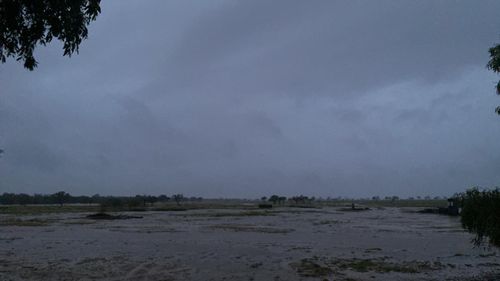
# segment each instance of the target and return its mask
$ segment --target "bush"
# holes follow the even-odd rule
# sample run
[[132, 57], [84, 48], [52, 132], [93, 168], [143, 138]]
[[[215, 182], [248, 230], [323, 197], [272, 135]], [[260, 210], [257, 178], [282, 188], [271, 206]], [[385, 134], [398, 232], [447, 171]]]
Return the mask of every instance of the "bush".
[[258, 205], [258, 208], [263, 209], [269, 209], [273, 208], [273, 205], [271, 204], [262, 203]]
[[490, 190], [485, 190], [481, 191], [477, 188], [472, 188], [457, 196], [461, 199], [462, 206], [461, 219], [462, 226], [467, 230], [476, 235], [472, 242], [478, 247], [484, 240], [488, 239], [489, 243], [498, 247], [500, 247], [500, 190], [497, 188]]
[[109, 197], [105, 199], [104, 199], [100, 205], [101, 205], [101, 209], [105, 210], [106, 209], [111, 208], [116, 209], [123, 208], [124, 206], [124, 200], [121, 199], [116, 197]]

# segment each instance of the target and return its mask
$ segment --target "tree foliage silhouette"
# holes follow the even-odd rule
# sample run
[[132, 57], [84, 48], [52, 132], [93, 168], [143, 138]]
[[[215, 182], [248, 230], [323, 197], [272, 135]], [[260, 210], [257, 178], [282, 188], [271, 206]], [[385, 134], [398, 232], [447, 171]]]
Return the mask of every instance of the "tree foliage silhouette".
[[462, 204], [461, 221], [463, 227], [470, 232], [476, 235], [473, 241], [475, 245], [480, 246], [486, 239], [491, 244], [500, 248], [500, 189], [498, 188], [480, 191], [478, 188], [472, 188], [461, 194], [456, 195]]
[[[487, 65], [488, 69], [493, 71], [496, 73], [500, 73], [500, 44], [497, 45], [489, 49], [490, 57], [490, 59]], [[500, 81], [499, 81], [496, 86], [496, 90], [498, 95], [500, 95]], [[499, 106], [495, 109], [496, 113], [500, 115], [500, 106]]]
[[100, 0], [0, 0], [0, 60], [3, 64], [8, 57], [12, 57], [19, 61], [23, 61], [25, 69], [33, 70], [38, 64], [33, 53], [38, 44], [45, 45], [50, 42], [55, 38], [63, 42], [64, 56], [71, 56], [74, 52], [78, 53], [80, 43], [88, 37], [88, 32], [87, 25], [96, 18], [101, 11], [100, 6]]

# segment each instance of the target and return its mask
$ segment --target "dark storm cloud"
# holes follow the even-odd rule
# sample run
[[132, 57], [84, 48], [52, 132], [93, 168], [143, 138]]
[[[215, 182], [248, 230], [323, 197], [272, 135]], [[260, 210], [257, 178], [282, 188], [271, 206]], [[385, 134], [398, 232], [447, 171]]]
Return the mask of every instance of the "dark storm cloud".
[[257, 197], [271, 193], [325, 196], [420, 195], [448, 195], [472, 185], [492, 186], [500, 183], [498, 141], [500, 123], [492, 109], [497, 102], [494, 92], [495, 75], [485, 69], [488, 48], [500, 39], [500, 20], [495, 14], [500, 8], [498, 1], [465, 2], [449, 1], [287, 1], [147, 1], [105, 1], [102, 15], [90, 26], [90, 38], [82, 44], [80, 54], [69, 59], [61, 56], [61, 46], [57, 43], [37, 50], [40, 66], [35, 72], [28, 72], [13, 61], [0, 66], [0, 144], [6, 151], [0, 161], [0, 191], [31, 192], [50, 192], [62, 189], [74, 193], [93, 194], [178, 193], [216, 197]]
[[[205, 85], [207, 91], [218, 91], [222, 88], [236, 93], [265, 94], [279, 93], [304, 95], [325, 94], [339, 96], [375, 88], [404, 79], [425, 79], [431, 82], [441, 78], [452, 77], [466, 65], [474, 65], [485, 58], [485, 51], [498, 37], [498, 24], [494, 22], [496, 4], [484, 1], [481, 6], [471, 2], [458, 5], [453, 2], [418, 2], [388, 1], [384, 3], [363, 1], [336, 2], [332, 1], [318, 2], [314, 5], [303, 2], [254, 1], [239, 5], [229, 5], [206, 15], [191, 23], [175, 48], [166, 74], [167, 84], [176, 86]], [[263, 90], [255, 91], [256, 81]]]

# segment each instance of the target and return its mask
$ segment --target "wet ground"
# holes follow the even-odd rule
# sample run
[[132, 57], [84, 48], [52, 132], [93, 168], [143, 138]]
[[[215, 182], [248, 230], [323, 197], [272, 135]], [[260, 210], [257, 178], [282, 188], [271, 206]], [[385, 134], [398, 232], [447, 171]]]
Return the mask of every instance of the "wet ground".
[[141, 219], [114, 220], [94, 220], [85, 218], [86, 213], [51, 214], [26, 216], [0, 215], [0, 280], [489, 280], [498, 280], [500, 276], [500, 252], [493, 248], [474, 248], [470, 241], [472, 236], [461, 229], [458, 217], [415, 213], [409, 208], [389, 208], [352, 212], [331, 208], [315, 209], [279, 208], [271, 210], [194, 210], [179, 212], [140, 212]]

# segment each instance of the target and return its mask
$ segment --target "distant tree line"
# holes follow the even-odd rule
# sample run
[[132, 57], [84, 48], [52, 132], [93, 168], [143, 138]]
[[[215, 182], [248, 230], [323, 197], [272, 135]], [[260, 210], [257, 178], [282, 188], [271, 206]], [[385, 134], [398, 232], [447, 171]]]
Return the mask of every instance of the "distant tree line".
[[[415, 196], [417, 197], [410, 197], [406, 198], [407, 201], [408, 200], [441, 200], [445, 199], [445, 197], [435, 196], [434, 197], [428, 196], [423, 196], [425, 197], [419, 196]], [[371, 199], [375, 201], [382, 200], [391, 201], [404, 200], [406, 200], [402, 199], [398, 196], [386, 196], [382, 198], [379, 196], [373, 196]]]
[[[312, 202], [319, 201], [317, 202], [330, 201], [347, 200], [349, 201], [354, 199], [338, 197], [334, 198], [328, 196], [326, 199], [322, 198], [310, 197], [302, 195], [294, 196], [288, 198], [284, 196], [280, 196], [275, 194], [268, 197], [266, 196], [261, 197], [260, 200], [264, 202], [270, 202], [274, 205], [283, 205], [286, 203], [298, 205], [303, 204], [311, 204]], [[370, 200], [377, 201], [382, 200], [387, 201], [391, 201], [393, 202], [399, 200], [403, 200], [398, 196], [388, 196], [382, 197], [378, 196], [374, 196], [370, 198], [362, 199], [363, 200]], [[434, 196], [436, 197], [426, 196], [418, 196], [414, 197], [409, 197], [405, 200], [442, 200], [446, 197]]]
[[265, 196], [261, 197], [261, 201], [266, 201], [270, 202], [274, 205], [283, 205], [287, 202], [292, 203], [297, 205], [300, 204], [309, 204], [316, 200], [316, 198], [314, 197], [310, 197], [302, 195], [297, 196], [293, 196], [289, 198], [288, 198], [284, 196], [275, 195], [275, 194], [268, 197]]
[[200, 197], [186, 197], [182, 194], [175, 194], [171, 196], [163, 195], [156, 196], [148, 195], [124, 196], [102, 196], [98, 194], [90, 196], [75, 196], [63, 191], [62, 191], [51, 194], [34, 194], [32, 195], [24, 193], [4, 193], [0, 195], [0, 204], [7, 205], [53, 204], [57, 204], [61, 206], [65, 204], [98, 204], [113, 207], [120, 207], [124, 206], [135, 207], [151, 205], [152, 206], [157, 202], [167, 202], [171, 201], [179, 205], [183, 202], [188, 201], [201, 201], [204, 199]]

